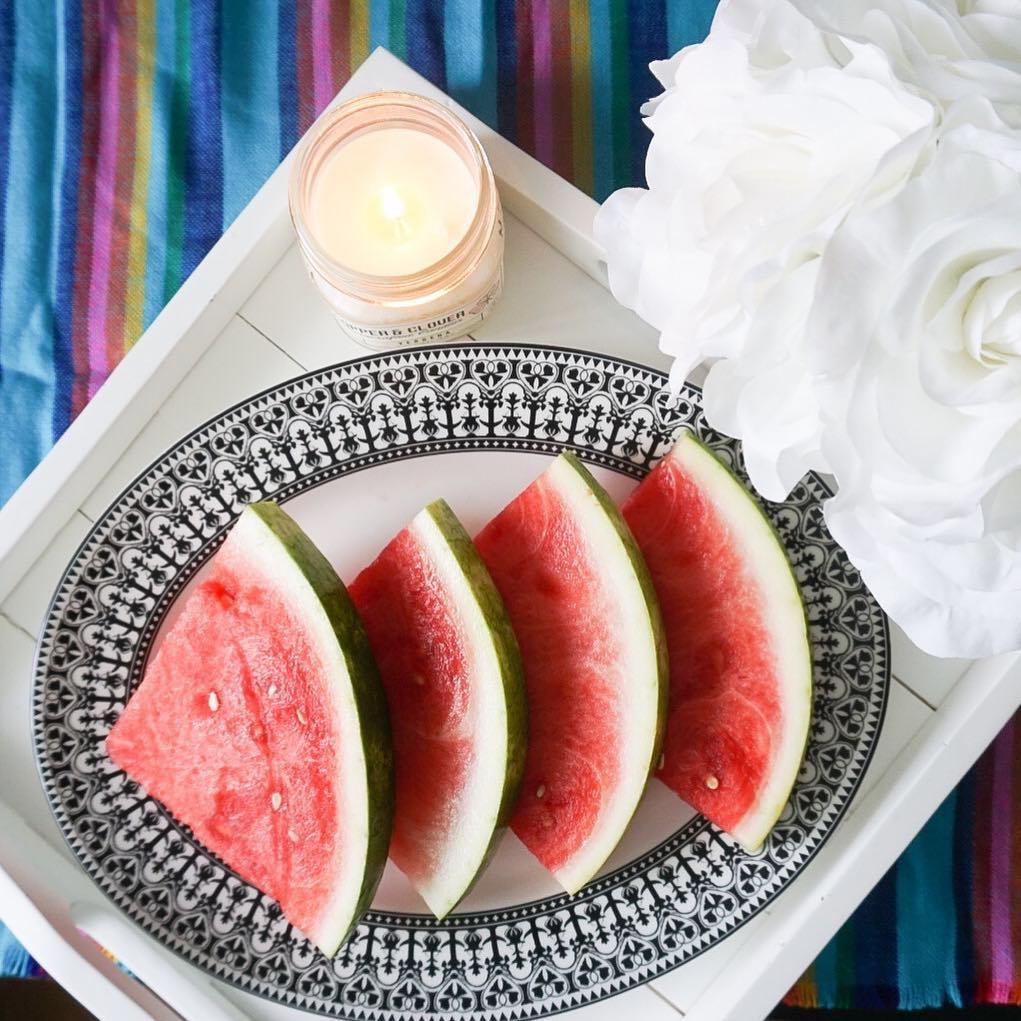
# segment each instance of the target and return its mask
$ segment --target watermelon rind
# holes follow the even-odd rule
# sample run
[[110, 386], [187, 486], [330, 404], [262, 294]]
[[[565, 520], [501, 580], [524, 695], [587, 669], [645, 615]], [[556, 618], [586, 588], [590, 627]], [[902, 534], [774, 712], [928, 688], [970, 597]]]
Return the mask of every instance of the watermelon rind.
[[570, 507], [599, 560], [601, 569], [611, 581], [627, 620], [619, 635], [623, 655], [630, 657], [630, 686], [620, 718], [620, 776], [609, 804], [602, 811], [596, 827], [575, 856], [553, 874], [569, 894], [577, 893], [602, 867], [619, 842], [637, 808], [648, 780], [659, 759], [663, 745], [668, 693], [668, 664], [666, 639], [655, 590], [645, 560], [627, 524], [609, 495], [573, 453], [565, 452], [556, 458], [549, 470], [549, 480]]
[[332, 884], [333, 895], [322, 911], [316, 929], [304, 933], [326, 956], [333, 956], [372, 900], [386, 862], [394, 811], [394, 775], [387, 703], [367, 635], [346, 589], [329, 562], [290, 516], [276, 504], [268, 501], [250, 504], [239, 518], [232, 541], [239, 542], [263, 563], [290, 603], [300, 610], [328, 670], [341, 758], [337, 816], [343, 827], [344, 859]]
[[724, 521], [750, 575], [761, 592], [764, 625], [772, 643], [781, 689], [783, 732], [776, 741], [779, 752], [752, 808], [729, 832], [750, 853], [760, 849], [785, 808], [801, 767], [808, 741], [813, 694], [813, 665], [806, 613], [798, 583], [780, 537], [762, 509], [733, 472], [689, 431], [684, 431], [668, 455], [699, 486]]
[[523, 775], [527, 737], [527, 714], [521, 654], [502, 600], [489, 573], [466, 530], [445, 501], [438, 500], [428, 505], [412, 522], [411, 528], [430, 556], [455, 604], [453, 609], [460, 621], [462, 633], [469, 638], [476, 669], [473, 701], [477, 707], [473, 727], [478, 754], [461, 807], [456, 846], [443, 856], [443, 865], [418, 890], [437, 919], [445, 917], [470, 890], [490, 859], [508, 822], [518, 796]]

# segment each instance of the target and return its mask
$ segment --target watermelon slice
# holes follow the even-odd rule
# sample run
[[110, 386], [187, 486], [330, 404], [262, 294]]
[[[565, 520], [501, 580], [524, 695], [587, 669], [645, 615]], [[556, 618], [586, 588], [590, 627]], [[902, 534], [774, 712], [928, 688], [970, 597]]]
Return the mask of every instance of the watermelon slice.
[[438, 500], [421, 511], [349, 588], [366, 627], [388, 697], [393, 734], [396, 781], [396, 812], [389, 854], [438, 918], [444, 917], [469, 890], [491, 852], [516, 800], [522, 774], [526, 736], [525, 707], [520, 652], [498, 592], [465, 530], [446, 503]]
[[732, 473], [689, 433], [685, 433], [625, 503], [623, 511], [649, 566], [664, 618], [670, 659], [670, 696], [663, 764], [657, 775], [680, 796], [750, 851], [760, 848], [790, 796], [806, 747], [812, 700], [812, 661], [800, 592], [780, 540], [759, 507]]
[[162, 641], [139, 686], [105, 741], [110, 757], [245, 880], [279, 902], [286, 917], [327, 955], [333, 955], [371, 899], [384, 867], [391, 826], [393, 795], [392, 764], [385, 698], [364, 630], [345, 590], [332, 568], [296, 524], [274, 503], [258, 503], [247, 507]]
[[564, 454], [481, 531], [475, 542], [505, 602], [522, 650], [529, 715], [529, 739], [522, 793], [511, 823], [514, 832], [569, 893], [575, 893], [597, 873], [620, 839], [639, 802], [649, 774], [659, 756], [666, 697], [665, 645], [654, 592], [633, 537], [609, 497], [573, 455]]

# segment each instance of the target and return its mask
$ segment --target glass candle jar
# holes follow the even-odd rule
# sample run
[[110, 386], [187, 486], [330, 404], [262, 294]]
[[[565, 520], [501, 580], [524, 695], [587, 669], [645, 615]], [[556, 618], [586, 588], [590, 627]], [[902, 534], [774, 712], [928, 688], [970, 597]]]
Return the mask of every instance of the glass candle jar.
[[420, 95], [383, 91], [345, 102], [324, 119], [298, 152], [290, 180], [289, 205], [299, 247], [314, 282], [344, 330], [360, 344], [376, 351], [458, 339], [479, 324], [490, 310], [502, 290], [504, 237], [501, 206], [490, 164], [475, 134], [448, 109]]

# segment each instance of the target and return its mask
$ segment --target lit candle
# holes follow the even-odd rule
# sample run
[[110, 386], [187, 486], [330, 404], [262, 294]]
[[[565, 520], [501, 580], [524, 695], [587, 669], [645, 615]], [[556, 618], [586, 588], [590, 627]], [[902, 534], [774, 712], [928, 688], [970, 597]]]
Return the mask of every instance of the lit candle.
[[477, 205], [477, 188], [466, 165], [451, 148], [430, 134], [404, 128], [387, 128], [369, 132], [332, 151], [313, 180], [308, 218], [311, 231], [326, 253], [342, 265], [364, 273], [383, 276], [404, 275], [420, 271], [446, 255], [467, 232]]
[[314, 280], [347, 333], [366, 346], [381, 349], [453, 339], [470, 331], [488, 313], [502, 286], [503, 231], [499, 199], [489, 164], [474, 134], [445, 108], [422, 97], [399, 93], [378, 93], [342, 105], [320, 124], [298, 155], [291, 183], [290, 204], [300, 248]]

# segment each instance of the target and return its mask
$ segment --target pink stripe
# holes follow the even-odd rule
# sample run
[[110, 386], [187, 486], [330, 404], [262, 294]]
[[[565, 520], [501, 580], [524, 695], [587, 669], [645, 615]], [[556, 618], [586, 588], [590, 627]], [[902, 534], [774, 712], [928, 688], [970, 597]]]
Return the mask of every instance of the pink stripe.
[[105, 332], [108, 301], [115, 199], [115, 185], [119, 107], [118, 85], [120, 39], [112, 3], [102, 4], [100, 15], [100, 37], [104, 42], [106, 55], [102, 63], [100, 85], [100, 120], [92, 233], [92, 256], [87, 315], [87, 342], [89, 363], [88, 396], [92, 397], [106, 377], [108, 370]]
[[334, 90], [332, 80], [331, 51], [331, 36], [329, 18], [329, 0], [312, 0], [311, 21], [313, 69], [313, 94], [316, 115], [322, 111], [333, 96]]
[[1018, 810], [1015, 799], [1021, 792], [1013, 792], [1014, 724], [1012, 720], [995, 742], [992, 784], [992, 802], [989, 901], [990, 905], [991, 983], [994, 1002], [1004, 1002], [1012, 989], [1014, 964], [1011, 931], [1011, 840], [1013, 813]]
[[[553, 50], [549, 0], [534, 0], [532, 5], [535, 143], [535, 156], [547, 166], [552, 166], [554, 161], [553, 88]], [[568, 125], [562, 125], [561, 130], [568, 130]]]

